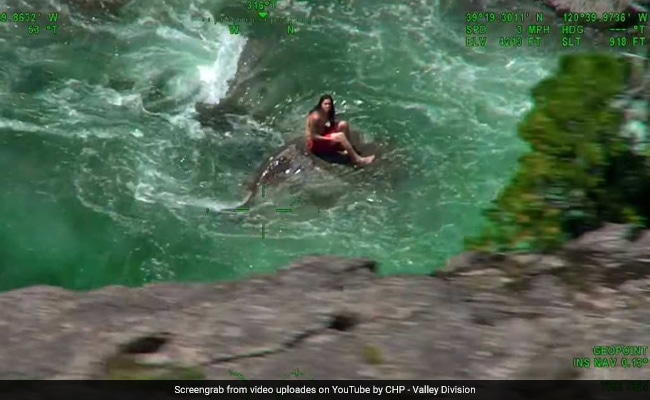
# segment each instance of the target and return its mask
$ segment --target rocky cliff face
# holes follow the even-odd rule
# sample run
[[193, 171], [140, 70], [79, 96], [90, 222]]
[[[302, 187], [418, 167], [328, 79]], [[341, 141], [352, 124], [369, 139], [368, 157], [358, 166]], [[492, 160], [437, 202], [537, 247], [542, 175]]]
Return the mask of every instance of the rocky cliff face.
[[634, 368], [575, 369], [573, 357], [594, 357], [592, 347], [603, 345], [647, 345], [650, 334], [650, 231], [632, 239], [625, 226], [609, 225], [572, 243], [556, 254], [504, 256], [464, 254], [450, 261], [446, 270], [433, 276], [378, 276], [375, 261], [321, 256], [304, 259], [276, 275], [254, 277], [245, 281], [202, 285], [159, 284], [137, 289], [110, 287], [86, 293], [75, 293], [52, 287], [33, 287], [0, 295], [0, 379], [105, 378], [195, 378], [234, 379], [238, 373], [250, 379], [278, 379], [297, 369], [317, 379], [385, 378], [390, 379], [441, 379], [452, 378], [495, 379], [646, 378], [649, 366]]

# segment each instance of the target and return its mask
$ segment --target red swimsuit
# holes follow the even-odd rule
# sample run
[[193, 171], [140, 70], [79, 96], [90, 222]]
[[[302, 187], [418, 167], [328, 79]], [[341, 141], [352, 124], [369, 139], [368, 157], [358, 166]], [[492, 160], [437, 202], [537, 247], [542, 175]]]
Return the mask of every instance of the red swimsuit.
[[[333, 140], [322, 140], [314, 141], [311, 137], [307, 143], [309, 148], [313, 153], [326, 154], [335, 154], [339, 151], [343, 151], [344, 149], [340, 143]], [[322, 135], [326, 138], [329, 138], [332, 133], [336, 132], [337, 127], [334, 126], [327, 129], [327, 131]]]

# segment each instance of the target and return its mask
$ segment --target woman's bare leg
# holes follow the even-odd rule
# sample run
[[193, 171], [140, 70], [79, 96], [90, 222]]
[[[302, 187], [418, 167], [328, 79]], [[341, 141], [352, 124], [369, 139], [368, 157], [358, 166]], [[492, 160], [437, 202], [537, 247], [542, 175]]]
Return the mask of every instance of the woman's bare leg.
[[373, 155], [365, 157], [362, 157], [357, 153], [352, 145], [343, 131], [339, 131], [341, 132], [336, 132], [330, 135], [330, 137], [340, 143], [344, 148], [355, 164], [363, 165], [371, 163], [374, 160], [375, 156]]
[[375, 156], [373, 155], [366, 157], [361, 157], [354, 149], [352, 145], [350, 140], [350, 136], [349, 125], [347, 121], [341, 121], [337, 123], [337, 131], [344, 133], [346, 139], [353, 151], [351, 152], [347, 149], [340, 154], [352, 154], [353, 161], [358, 164], [368, 164], [374, 160]]
[[337, 127], [336, 131], [340, 131], [345, 133], [346, 138], [350, 141], [350, 136], [349, 125], [347, 121], [341, 121], [337, 123]]

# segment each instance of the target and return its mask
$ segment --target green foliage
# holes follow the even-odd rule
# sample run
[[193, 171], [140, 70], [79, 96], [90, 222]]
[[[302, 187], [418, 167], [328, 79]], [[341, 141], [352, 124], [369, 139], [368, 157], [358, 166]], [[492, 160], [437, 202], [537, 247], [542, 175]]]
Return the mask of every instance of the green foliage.
[[363, 356], [366, 363], [373, 365], [378, 365], [383, 363], [384, 359], [383, 355], [381, 351], [378, 347], [368, 345], [363, 348]]
[[470, 248], [487, 251], [548, 250], [557, 247], [567, 240], [600, 226], [605, 222], [630, 223], [643, 226], [650, 213], [650, 182], [647, 157], [635, 153], [631, 142], [620, 134], [624, 117], [622, 112], [610, 106], [612, 99], [623, 91], [629, 67], [625, 60], [604, 55], [590, 54], [568, 56], [561, 59], [558, 73], [537, 85], [532, 92], [534, 108], [519, 125], [519, 136], [529, 144], [532, 151], [520, 158], [520, 167], [516, 175], [486, 213], [488, 225], [479, 237], [467, 241]]

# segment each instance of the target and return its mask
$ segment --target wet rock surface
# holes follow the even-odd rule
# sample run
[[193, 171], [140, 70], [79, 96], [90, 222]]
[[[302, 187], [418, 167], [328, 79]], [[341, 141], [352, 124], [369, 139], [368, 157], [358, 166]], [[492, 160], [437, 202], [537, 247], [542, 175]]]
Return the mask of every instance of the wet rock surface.
[[650, 278], [650, 232], [645, 232], [631, 240], [626, 226], [610, 225], [576, 240], [555, 254], [488, 255], [465, 253], [449, 261], [446, 269], [431, 276], [378, 276], [380, 266], [373, 260], [318, 256], [303, 259], [276, 274], [236, 282], [209, 284], [158, 284], [140, 288], [110, 287], [81, 294], [42, 285], [0, 295], [0, 379], [81, 379], [96, 378], [139, 379], [148, 374], [233, 380], [236, 372], [250, 379], [279, 379], [296, 368], [317, 379], [436, 379], [459, 378], [484, 379], [614, 379], [647, 377], [647, 368], [573, 368], [573, 357], [594, 357], [592, 347], [602, 345], [646, 345], [650, 332]]
[[239, 207], [247, 207], [255, 201], [256, 196], [262, 187], [275, 187], [289, 182], [297, 187], [304, 187], [304, 181], [313, 178], [317, 173], [323, 179], [335, 179], [342, 184], [348, 183], [357, 188], [362, 184], [372, 185], [374, 189], [379, 189], [383, 186], [393, 187], [403, 180], [407, 171], [404, 164], [395, 153], [389, 155], [391, 147], [383, 143], [368, 142], [363, 140], [362, 134], [351, 131], [350, 138], [351, 142], [361, 156], [373, 155], [377, 157], [373, 163], [362, 168], [351, 165], [348, 157], [336, 154], [331, 156], [317, 156], [308, 149], [305, 138], [297, 138], [288, 142], [262, 163], [250, 180], [247, 193], [243, 202]]

